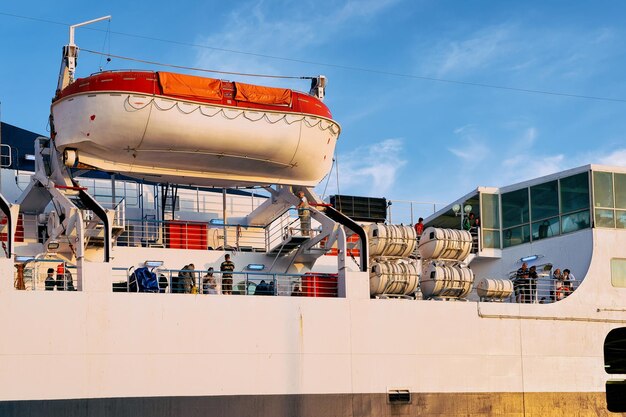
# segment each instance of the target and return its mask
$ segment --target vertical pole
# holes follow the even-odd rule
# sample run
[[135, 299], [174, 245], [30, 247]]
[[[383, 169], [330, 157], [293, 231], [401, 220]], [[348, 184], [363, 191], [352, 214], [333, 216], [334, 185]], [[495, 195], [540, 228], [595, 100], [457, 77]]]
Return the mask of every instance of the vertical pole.
[[224, 187], [222, 190], [222, 202], [223, 206], [222, 209], [223, 219], [224, 243], [224, 247], [228, 246], [227, 245], [227, 217], [226, 200], [227, 202], [226, 194], [226, 190]]
[[112, 204], [112, 208], [115, 208], [116, 206], [116, 176], [115, 174], [111, 174], [111, 186], [112, 190], [111, 195]]

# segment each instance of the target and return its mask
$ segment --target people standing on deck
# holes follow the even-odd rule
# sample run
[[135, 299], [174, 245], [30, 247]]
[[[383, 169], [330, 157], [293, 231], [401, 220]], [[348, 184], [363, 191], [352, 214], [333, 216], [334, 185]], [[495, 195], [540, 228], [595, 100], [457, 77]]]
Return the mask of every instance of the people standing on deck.
[[464, 218], [463, 223], [463, 230], [469, 231], [471, 230], [473, 226], [475, 221], [475, 217], [473, 212], [470, 212], [468, 216]]
[[535, 301], [537, 296], [537, 283], [538, 275], [536, 271], [536, 266], [533, 265], [529, 268], [527, 288], [527, 301], [525, 302], [531, 303]]
[[66, 266], [62, 263], [57, 266], [57, 280], [56, 285], [58, 291], [68, 290], [69, 291], [75, 291], [73, 284], [73, 279], [71, 274]]
[[203, 294], [217, 294], [216, 283], [215, 279], [213, 275], [214, 268], [213, 267], [209, 267], [207, 273], [203, 278], [203, 287], [202, 285], [203, 290]]
[[233, 274], [231, 273], [235, 270], [235, 265], [230, 259], [230, 254], [226, 254], [224, 262], [221, 263], [220, 267], [220, 271], [222, 271], [222, 293], [226, 295], [232, 294]]
[[564, 269], [563, 272], [563, 286], [565, 290], [566, 288], [565, 297], [566, 297], [570, 295], [573, 291], [573, 281], [575, 281], [575, 278], [569, 269]]
[[297, 206], [299, 219], [300, 219], [300, 227], [302, 236], [310, 236], [311, 222], [309, 204], [307, 199], [303, 191], [298, 191], [298, 197], [300, 201]]
[[553, 284], [553, 288], [551, 291], [551, 297], [553, 301], [558, 301], [559, 299], [560, 291], [562, 291], [562, 287], [563, 275], [560, 269], [558, 268], [554, 270], [552, 277], [554, 281]]
[[420, 217], [414, 227], [417, 235], [417, 236], [418, 241], [420, 237], [423, 232], [424, 229], [423, 218]]
[[526, 299], [526, 293], [529, 275], [528, 267], [526, 262], [524, 262], [521, 267], [517, 271], [514, 286], [516, 297], [518, 302], [522, 302], [523, 303], [527, 302]]
[[45, 290], [50, 291], [54, 290], [56, 283], [54, 276], [54, 269], [52, 268], [48, 268], [47, 272], [47, 276], [45, 279]]
[[193, 264], [189, 264], [183, 269], [185, 269], [182, 273], [182, 284], [184, 293], [192, 293], [195, 283], [194, 275], [195, 265]]
[[472, 237], [473, 252], [477, 252], [478, 248], [478, 228], [480, 224], [480, 220], [477, 218], [473, 212], [470, 212], [467, 217], [464, 218], [463, 223], [463, 230], [469, 231]]

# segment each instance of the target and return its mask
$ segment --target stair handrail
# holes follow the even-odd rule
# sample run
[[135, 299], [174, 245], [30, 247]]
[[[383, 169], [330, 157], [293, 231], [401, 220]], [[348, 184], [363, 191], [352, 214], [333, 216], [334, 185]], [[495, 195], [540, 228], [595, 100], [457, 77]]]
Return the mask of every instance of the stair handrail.
[[[285, 214], [295, 210], [292, 206], [283, 211], [277, 216], [265, 227], [266, 233], [266, 251], [269, 251], [276, 235], [277, 229], [279, 234], [282, 234], [286, 227], [288, 231], [288, 228], [295, 223], [299, 221], [299, 218], [295, 218], [286, 224], [285, 223]], [[276, 225], [279, 222], [281, 226], [276, 229]], [[283, 237], [280, 241], [284, 241], [287, 238]], [[291, 219], [291, 216], [287, 216], [287, 218]]]
[[115, 212], [113, 226], [124, 227], [126, 222], [126, 198], [124, 195], [120, 200], [113, 208]]

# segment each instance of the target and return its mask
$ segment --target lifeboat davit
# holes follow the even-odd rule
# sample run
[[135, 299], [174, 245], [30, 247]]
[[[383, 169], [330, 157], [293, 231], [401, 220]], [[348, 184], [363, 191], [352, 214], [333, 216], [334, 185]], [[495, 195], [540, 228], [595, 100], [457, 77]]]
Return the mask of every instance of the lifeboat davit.
[[332, 118], [331, 112], [317, 97], [288, 89], [275, 88], [167, 72], [129, 71], [99, 73], [76, 80], [59, 91], [52, 103], [53, 137], [57, 149], [64, 152], [66, 164], [89, 167], [157, 181], [219, 186], [279, 184], [316, 186], [330, 169], [340, 126]]

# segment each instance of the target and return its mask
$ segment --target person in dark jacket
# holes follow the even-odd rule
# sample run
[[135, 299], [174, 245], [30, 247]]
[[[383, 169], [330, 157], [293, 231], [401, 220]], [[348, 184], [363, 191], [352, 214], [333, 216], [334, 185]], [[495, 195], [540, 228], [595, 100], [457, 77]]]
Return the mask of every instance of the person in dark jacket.
[[45, 279], [45, 290], [50, 291], [54, 290], [55, 284], [56, 286], [56, 281], [54, 277], [54, 269], [52, 268], [48, 268], [47, 272], [47, 276]]

